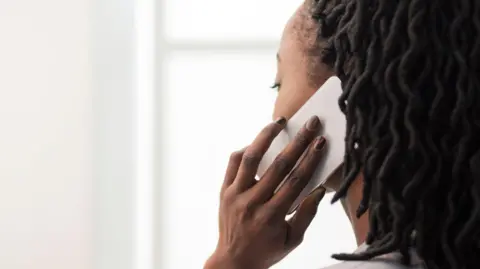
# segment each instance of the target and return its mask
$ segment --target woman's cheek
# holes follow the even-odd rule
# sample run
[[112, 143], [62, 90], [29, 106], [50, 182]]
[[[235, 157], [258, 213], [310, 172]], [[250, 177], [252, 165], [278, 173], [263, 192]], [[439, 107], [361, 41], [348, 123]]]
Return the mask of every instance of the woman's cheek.
[[275, 103], [273, 115], [273, 119], [280, 117], [285, 117], [288, 119], [292, 117], [306, 102], [310, 97], [314, 94], [315, 90], [309, 90], [290, 87], [289, 88], [281, 86], [283, 87], [279, 92]]

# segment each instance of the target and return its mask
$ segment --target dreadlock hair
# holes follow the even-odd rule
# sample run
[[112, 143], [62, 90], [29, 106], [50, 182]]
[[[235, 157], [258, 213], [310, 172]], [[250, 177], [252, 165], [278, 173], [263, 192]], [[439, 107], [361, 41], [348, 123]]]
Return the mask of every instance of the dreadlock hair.
[[346, 147], [343, 184], [332, 202], [344, 197], [349, 187], [359, 173], [364, 173], [363, 198], [357, 212], [358, 218], [369, 209], [370, 230], [366, 242], [370, 247], [364, 252], [357, 254], [335, 254], [334, 258], [342, 260], [366, 260], [395, 251], [402, 253], [404, 264], [410, 264], [409, 248], [413, 247], [428, 269], [463, 269], [480, 268], [480, 0], [312, 0], [312, 18], [318, 22], [318, 39], [326, 43], [322, 60], [333, 68], [342, 82], [343, 91], [338, 104], [347, 117]]

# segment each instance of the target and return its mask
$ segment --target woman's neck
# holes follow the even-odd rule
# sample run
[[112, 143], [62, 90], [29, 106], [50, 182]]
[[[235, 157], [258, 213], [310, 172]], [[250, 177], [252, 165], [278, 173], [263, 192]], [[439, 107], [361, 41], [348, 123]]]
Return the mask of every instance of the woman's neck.
[[369, 213], [368, 211], [359, 218], [356, 217], [356, 212], [362, 199], [363, 181], [363, 176], [360, 174], [355, 180], [350, 187], [345, 198], [341, 201], [347, 215], [350, 220], [356, 239], [358, 247], [365, 242], [369, 229]]

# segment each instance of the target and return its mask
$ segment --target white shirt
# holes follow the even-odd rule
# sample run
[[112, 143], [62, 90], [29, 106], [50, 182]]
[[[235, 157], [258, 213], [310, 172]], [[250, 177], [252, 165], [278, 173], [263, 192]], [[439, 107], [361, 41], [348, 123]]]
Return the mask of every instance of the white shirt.
[[[402, 256], [398, 253], [392, 253], [379, 256], [368, 261], [348, 261], [333, 265], [322, 269], [425, 269], [423, 264], [414, 251], [411, 251], [412, 257], [412, 264], [414, 265], [408, 267], [401, 264], [400, 260]], [[354, 253], [359, 253], [364, 251], [369, 247], [363, 243]]]

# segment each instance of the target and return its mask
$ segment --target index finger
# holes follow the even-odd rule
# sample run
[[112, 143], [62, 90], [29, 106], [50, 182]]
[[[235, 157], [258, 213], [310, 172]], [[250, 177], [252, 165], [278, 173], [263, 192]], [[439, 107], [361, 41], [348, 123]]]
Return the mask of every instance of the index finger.
[[240, 192], [242, 192], [254, 185], [256, 181], [255, 178], [259, 164], [261, 160], [275, 138], [281, 131], [284, 127], [286, 123], [286, 119], [283, 117], [281, 117], [274, 122], [266, 126], [257, 136], [254, 140], [252, 144], [246, 149], [242, 157], [241, 163], [234, 184], [233, 182], [234, 187]]

